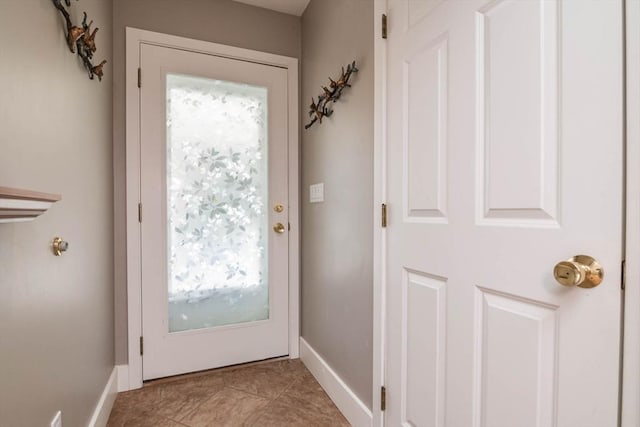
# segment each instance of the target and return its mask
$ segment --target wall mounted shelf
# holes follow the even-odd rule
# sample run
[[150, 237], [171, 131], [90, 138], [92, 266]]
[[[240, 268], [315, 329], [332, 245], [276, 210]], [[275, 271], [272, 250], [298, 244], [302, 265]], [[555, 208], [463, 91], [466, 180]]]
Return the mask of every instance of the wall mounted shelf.
[[28, 221], [32, 220], [46, 212], [53, 204], [61, 199], [61, 195], [44, 193], [26, 190], [4, 187], [0, 187], [0, 223]]

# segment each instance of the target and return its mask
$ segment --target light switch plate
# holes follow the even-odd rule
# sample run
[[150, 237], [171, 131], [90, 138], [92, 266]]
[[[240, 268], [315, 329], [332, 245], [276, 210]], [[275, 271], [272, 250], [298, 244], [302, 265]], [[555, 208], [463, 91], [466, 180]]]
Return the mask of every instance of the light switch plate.
[[310, 185], [309, 189], [310, 191], [310, 203], [315, 203], [324, 202], [324, 183], [318, 183], [313, 185]]

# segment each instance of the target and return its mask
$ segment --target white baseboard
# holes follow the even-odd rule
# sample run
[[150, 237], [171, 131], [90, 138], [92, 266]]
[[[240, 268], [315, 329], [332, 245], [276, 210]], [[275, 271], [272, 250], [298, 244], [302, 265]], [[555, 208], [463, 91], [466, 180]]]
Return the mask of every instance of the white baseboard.
[[87, 427], [104, 427], [106, 426], [114, 403], [117, 395], [117, 369], [115, 366], [107, 382], [92, 416]]
[[130, 391], [129, 374], [129, 365], [116, 365], [115, 367], [117, 370], [117, 391], [119, 392]]
[[372, 413], [367, 407], [317, 352], [302, 338], [300, 338], [300, 358], [328, 395], [351, 424], [355, 427], [372, 427]]

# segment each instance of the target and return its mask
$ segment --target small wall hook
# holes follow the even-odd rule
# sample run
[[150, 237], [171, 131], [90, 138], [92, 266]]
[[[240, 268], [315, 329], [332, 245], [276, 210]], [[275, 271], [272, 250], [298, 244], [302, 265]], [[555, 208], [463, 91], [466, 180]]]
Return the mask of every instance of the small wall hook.
[[64, 252], [68, 251], [69, 243], [65, 241], [61, 238], [59, 237], [55, 237], [52, 243], [52, 247], [54, 255], [57, 256], [61, 256]]

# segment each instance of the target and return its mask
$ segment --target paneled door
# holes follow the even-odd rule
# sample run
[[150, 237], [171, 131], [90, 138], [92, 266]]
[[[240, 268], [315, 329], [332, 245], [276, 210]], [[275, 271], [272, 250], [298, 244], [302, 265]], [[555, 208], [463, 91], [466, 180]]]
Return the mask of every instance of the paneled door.
[[[622, 0], [390, 0], [388, 5], [387, 76], [387, 177], [388, 193], [386, 363], [387, 427], [604, 427], [617, 425], [623, 221], [623, 57]], [[586, 257], [560, 263], [577, 255], [588, 255], [601, 263], [601, 270]]]
[[141, 119], [142, 281], [143, 379], [149, 379], [286, 355], [288, 351], [288, 239], [287, 70], [277, 67], [142, 43], [140, 53], [143, 84], [140, 91]]

